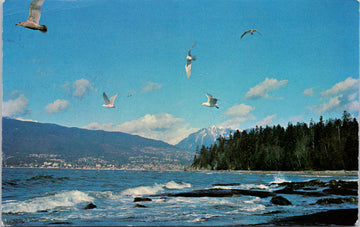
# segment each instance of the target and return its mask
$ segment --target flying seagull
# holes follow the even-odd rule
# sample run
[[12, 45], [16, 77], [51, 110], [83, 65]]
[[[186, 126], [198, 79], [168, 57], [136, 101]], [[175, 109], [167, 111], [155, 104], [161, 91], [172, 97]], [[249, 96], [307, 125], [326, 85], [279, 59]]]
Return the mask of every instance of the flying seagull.
[[196, 56], [194, 55], [193, 57], [191, 54], [191, 50], [196, 44], [196, 42], [194, 42], [190, 48], [189, 47], [188, 53], [186, 58], [187, 62], [185, 66], [186, 74], [187, 72], [187, 77], [190, 78], [191, 72], [191, 65], [193, 59], [195, 61], [196, 60]]
[[20, 25], [26, 28], [32, 29], [35, 30], [39, 30], [44, 33], [48, 32], [47, 31], [47, 26], [45, 25], [39, 25], [39, 21], [41, 16], [41, 7], [43, 3], [46, 0], [33, 0], [29, 8], [29, 16], [27, 20], [27, 21], [17, 23], [16, 25]]
[[206, 95], [208, 99], [208, 101], [201, 104], [202, 105], [204, 105], [210, 107], [214, 107], [219, 108], [218, 104], [215, 103], [217, 103], [217, 99], [212, 96], [213, 95], [207, 94]]
[[105, 92], [103, 92], [103, 97], [104, 99], [106, 104], [101, 105], [104, 107], [111, 108], [115, 108], [114, 104], [113, 106], [114, 101], [118, 94], [117, 93], [109, 99], [107, 95], [106, 96]]
[[256, 32], [260, 34], [261, 36], [261, 33], [255, 29], [251, 29], [246, 31], [245, 31], [242, 35], [240, 39], [244, 37], [242, 36], [244, 36], [248, 33], [250, 33], [252, 36], [254, 32]]

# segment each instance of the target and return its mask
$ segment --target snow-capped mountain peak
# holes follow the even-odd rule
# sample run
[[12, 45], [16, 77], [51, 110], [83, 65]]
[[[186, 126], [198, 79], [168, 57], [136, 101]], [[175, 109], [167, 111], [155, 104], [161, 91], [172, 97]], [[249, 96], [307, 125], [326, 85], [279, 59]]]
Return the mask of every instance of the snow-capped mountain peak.
[[214, 125], [207, 128], [200, 129], [200, 130], [196, 132], [191, 134], [186, 138], [179, 142], [176, 146], [177, 146], [189, 151], [196, 151], [197, 147], [201, 148], [202, 145], [209, 146], [215, 143], [217, 138], [221, 136], [228, 138], [231, 132], [232, 133], [237, 130], [235, 130], [228, 128], [218, 127]]

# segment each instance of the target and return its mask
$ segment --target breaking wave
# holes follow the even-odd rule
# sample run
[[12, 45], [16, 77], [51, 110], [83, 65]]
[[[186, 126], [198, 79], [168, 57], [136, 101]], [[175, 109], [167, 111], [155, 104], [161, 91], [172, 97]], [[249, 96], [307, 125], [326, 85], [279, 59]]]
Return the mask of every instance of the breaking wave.
[[169, 190], [178, 189], [182, 189], [186, 188], [191, 187], [191, 184], [182, 182], [181, 183], [177, 183], [173, 181], [170, 181], [164, 184], [159, 184], [155, 183], [154, 185], [150, 186], [142, 186], [131, 188], [125, 190], [120, 194], [123, 196], [137, 196], [150, 195], [154, 195], [162, 192], [166, 189], [171, 189]]
[[2, 204], [2, 212], [5, 213], [24, 213], [22, 212], [31, 213], [46, 210], [50, 210], [59, 207], [71, 207], [83, 202], [91, 202], [94, 198], [83, 192], [75, 190], [71, 191], [66, 191], [58, 193], [52, 194], [54, 193], [49, 193], [43, 197], [37, 197], [28, 200], [15, 202], [11, 201]]
[[163, 191], [163, 185], [159, 184], [156, 184], [152, 186], [138, 186], [140, 187], [130, 188], [125, 190], [120, 194], [123, 196], [135, 196], [150, 195], [154, 195], [158, 193], [159, 192]]
[[181, 183], [177, 183], [173, 181], [171, 181], [167, 183], [166, 182], [165, 187], [168, 189], [182, 189], [191, 187], [191, 184], [182, 182]]
[[292, 182], [287, 180], [282, 176], [275, 176], [273, 181], [269, 182], [271, 184], [277, 184], [287, 182]]

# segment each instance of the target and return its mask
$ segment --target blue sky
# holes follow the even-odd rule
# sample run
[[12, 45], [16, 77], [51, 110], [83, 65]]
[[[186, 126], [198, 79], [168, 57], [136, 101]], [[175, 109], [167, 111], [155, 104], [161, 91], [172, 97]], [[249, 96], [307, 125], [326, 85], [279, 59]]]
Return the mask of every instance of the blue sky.
[[[326, 119], [340, 117], [345, 110], [358, 117], [359, 103], [359, 4], [354, 0], [190, 0], [45, 0], [42, 9], [40, 24], [47, 24], [48, 30], [46, 34], [14, 25], [27, 19], [30, 1], [20, 0], [6, 0], [3, 7], [3, 116], [46, 123], [56, 123], [64, 126], [127, 132], [175, 144], [192, 132], [214, 125], [242, 129], [263, 125], [280, 124], [286, 126], [289, 121], [309, 123], [310, 119], [317, 121], [321, 115]], [[198, 44], [191, 50], [198, 60], [193, 61], [191, 78], [187, 78], [185, 68], [187, 51], [195, 40]], [[103, 108], [103, 91], [110, 97], [118, 92], [114, 109]], [[205, 93], [209, 93], [218, 98], [219, 109], [201, 106], [207, 99]], [[262, 34], [246, 35], [240, 40], [242, 33], [250, 28], [256, 29]]]

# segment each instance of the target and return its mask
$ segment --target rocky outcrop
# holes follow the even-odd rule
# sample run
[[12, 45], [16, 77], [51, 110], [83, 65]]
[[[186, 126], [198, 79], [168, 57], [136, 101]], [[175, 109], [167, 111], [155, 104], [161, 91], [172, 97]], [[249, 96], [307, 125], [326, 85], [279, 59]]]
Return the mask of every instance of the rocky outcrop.
[[97, 207], [97, 206], [92, 203], [90, 203], [84, 207], [85, 210], [89, 209], [93, 209]]
[[306, 196], [319, 197], [327, 195], [323, 192], [313, 191], [301, 191], [295, 190], [293, 186], [291, 184], [283, 189], [273, 191], [275, 192], [273, 193], [280, 194], [298, 194]]
[[254, 196], [262, 198], [265, 198], [270, 196], [274, 196], [274, 194], [270, 192], [264, 191], [251, 190], [231, 189], [204, 189], [202, 190], [196, 190], [188, 192], [177, 193], [173, 194], [167, 194], [164, 196], [183, 197], [230, 197], [236, 195], [245, 195]]
[[319, 199], [316, 203], [316, 204], [323, 205], [334, 204], [351, 203], [356, 203], [358, 200], [356, 198], [352, 197], [350, 198], [329, 198]]
[[274, 196], [271, 200], [270, 202], [276, 205], [292, 205], [292, 203], [288, 200], [285, 198], [281, 196]]
[[277, 184], [279, 186], [284, 186], [291, 187], [296, 190], [299, 189], [301, 189], [305, 187], [326, 187], [327, 185], [328, 184], [318, 179], [314, 179], [316, 180], [312, 180], [303, 182], [287, 182], [277, 183], [273, 183], [270, 185]]
[[[279, 183], [278, 186], [285, 186], [285, 188], [279, 190], [275, 190], [274, 193], [281, 194], [301, 194], [299, 195], [318, 197], [329, 195], [357, 195], [358, 182], [350, 182], [339, 180], [340, 181], [332, 180], [327, 183], [320, 180], [310, 180], [312, 181], [300, 182], [289, 182]], [[326, 188], [321, 191], [314, 191], [318, 188]]]
[[135, 197], [134, 200], [134, 202], [138, 202], [149, 201], [153, 201], [149, 198], [147, 198]]
[[350, 182], [339, 180], [340, 181], [332, 180], [328, 183], [329, 188], [328, 189], [324, 189], [323, 192], [327, 194], [342, 195], [357, 195], [358, 193], [358, 183], [359, 182], [355, 181]]
[[272, 223], [267, 223], [270, 225], [288, 226], [291, 225], [355, 225], [358, 217], [358, 209], [340, 209], [338, 210], [329, 210], [329, 211], [312, 214], [285, 218], [284, 219], [276, 220]]

